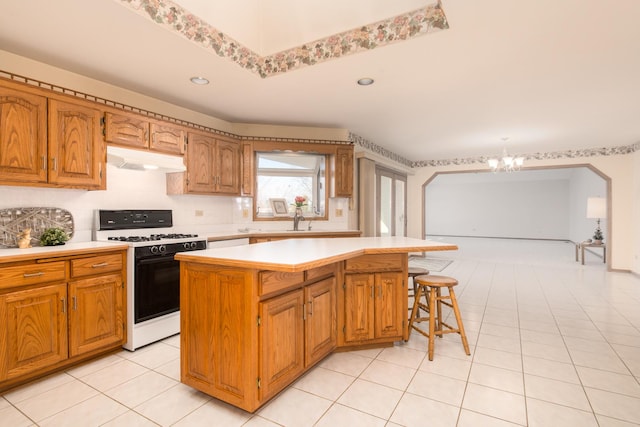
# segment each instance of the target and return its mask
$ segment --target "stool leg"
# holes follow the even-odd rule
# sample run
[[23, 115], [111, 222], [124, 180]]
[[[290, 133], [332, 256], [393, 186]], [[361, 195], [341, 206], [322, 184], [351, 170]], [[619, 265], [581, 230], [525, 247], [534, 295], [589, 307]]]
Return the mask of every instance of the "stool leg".
[[428, 357], [431, 362], [433, 360], [434, 350], [435, 327], [435, 323], [436, 299], [436, 290], [430, 287], [428, 291], [429, 299], [428, 308], [429, 306], [429, 325], [428, 348]]
[[[435, 289], [436, 293], [436, 329], [438, 332], [442, 331], [442, 311], [441, 294], [441, 290], [439, 287]], [[443, 336], [441, 333], [439, 336], [441, 339]]]
[[450, 297], [454, 313], [461, 338], [464, 349], [467, 355], [470, 355], [470, 351], [467, 339], [459, 310], [457, 301], [453, 287], [448, 287]]
[[414, 301], [409, 321], [408, 330], [407, 340], [409, 339], [412, 329], [414, 320], [418, 311], [419, 299], [423, 292], [422, 287], [423, 286], [417, 286], [417, 290], [414, 294]]

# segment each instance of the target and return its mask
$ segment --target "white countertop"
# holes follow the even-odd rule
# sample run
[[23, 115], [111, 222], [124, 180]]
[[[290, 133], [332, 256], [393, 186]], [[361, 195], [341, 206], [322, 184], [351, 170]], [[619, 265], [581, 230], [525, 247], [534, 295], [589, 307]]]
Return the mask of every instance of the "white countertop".
[[9, 262], [25, 260], [41, 257], [51, 257], [64, 256], [76, 253], [86, 253], [94, 251], [99, 251], [113, 249], [126, 249], [130, 246], [121, 242], [105, 242], [89, 241], [87, 242], [68, 242], [64, 245], [52, 246], [35, 246], [31, 248], [22, 249], [16, 248], [12, 248], [0, 249], [0, 262]]
[[189, 261], [228, 266], [292, 272], [300, 271], [365, 254], [378, 253], [399, 253], [453, 250], [457, 249], [456, 245], [419, 239], [402, 237], [359, 237], [357, 238], [303, 238], [291, 239], [240, 246], [179, 253], [175, 258], [181, 261]]

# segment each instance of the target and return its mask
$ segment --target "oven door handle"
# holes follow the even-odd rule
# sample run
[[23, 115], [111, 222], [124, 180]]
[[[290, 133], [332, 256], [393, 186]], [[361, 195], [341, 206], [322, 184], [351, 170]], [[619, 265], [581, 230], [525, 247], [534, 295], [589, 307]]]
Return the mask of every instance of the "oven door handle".
[[174, 261], [174, 255], [164, 255], [162, 256], [158, 256], [150, 258], [136, 259], [135, 262], [136, 265], [144, 265], [155, 264], [163, 262]]

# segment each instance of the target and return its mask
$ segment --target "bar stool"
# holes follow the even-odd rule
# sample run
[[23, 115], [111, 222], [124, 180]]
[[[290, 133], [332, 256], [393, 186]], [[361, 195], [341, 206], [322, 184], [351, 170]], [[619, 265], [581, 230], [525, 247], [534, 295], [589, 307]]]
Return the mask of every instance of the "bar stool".
[[427, 275], [429, 274], [429, 270], [423, 268], [417, 267], [408, 267], [408, 277], [412, 279], [413, 287], [413, 294], [415, 297], [417, 289], [417, 285], [415, 279], [418, 276], [423, 275]]
[[[436, 335], [441, 337], [445, 334], [450, 333], [458, 333], [461, 337], [462, 343], [466, 354], [471, 355], [458, 306], [453, 287], [459, 284], [457, 280], [448, 276], [428, 275], [422, 275], [414, 278], [415, 283], [417, 283], [417, 292], [414, 297], [414, 303], [409, 321], [408, 336], [410, 336], [412, 328], [416, 330], [420, 333], [428, 338], [428, 352], [429, 360], [433, 360], [434, 348], [434, 339]], [[457, 324], [457, 329], [444, 322], [442, 315], [442, 304], [452, 308], [454, 313]], [[427, 333], [417, 327], [414, 323], [418, 323], [424, 321], [428, 321], [429, 332]], [[419, 308], [428, 312], [428, 317], [423, 317], [419, 316]], [[448, 289], [449, 295], [442, 296], [441, 291], [445, 287]], [[420, 298], [424, 295], [427, 304], [420, 302]]]

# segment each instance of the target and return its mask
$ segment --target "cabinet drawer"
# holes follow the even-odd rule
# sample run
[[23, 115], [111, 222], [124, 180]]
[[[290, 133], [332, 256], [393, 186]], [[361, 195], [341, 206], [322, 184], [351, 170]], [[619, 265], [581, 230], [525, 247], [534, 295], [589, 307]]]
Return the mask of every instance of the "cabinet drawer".
[[6, 267], [0, 267], [0, 289], [57, 281], [66, 281], [65, 261], [36, 264], [25, 264]]
[[122, 268], [122, 254], [110, 254], [108, 255], [104, 255], [84, 258], [71, 260], [71, 276], [75, 278], [115, 271], [120, 271]]
[[335, 273], [335, 264], [329, 264], [324, 266], [314, 268], [306, 271], [306, 280], [308, 281]]
[[369, 255], [364, 255], [351, 259], [345, 261], [345, 270], [348, 271], [364, 270], [369, 271], [401, 270], [403, 265], [403, 254], [371, 254]]
[[297, 272], [293, 273], [289, 272], [265, 271], [259, 272], [259, 292], [261, 296], [264, 295], [280, 291], [304, 282], [304, 272]]

